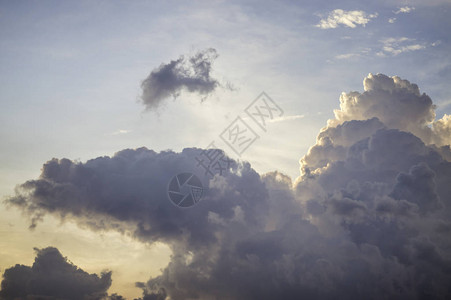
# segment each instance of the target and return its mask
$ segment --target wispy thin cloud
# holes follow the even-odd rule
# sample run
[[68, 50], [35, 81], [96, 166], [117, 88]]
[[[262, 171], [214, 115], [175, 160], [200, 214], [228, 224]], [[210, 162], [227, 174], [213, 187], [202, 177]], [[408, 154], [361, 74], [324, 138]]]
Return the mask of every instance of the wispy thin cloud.
[[449, 99], [438, 103], [439, 107], [443, 107], [441, 108], [451, 105], [451, 99]]
[[355, 52], [340, 54], [335, 56], [335, 59], [342, 60], [350, 59], [355, 58], [361, 57], [366, 55], [370, 53], [371, 49], [369, 48], [364, 48], [357, 52]]
[[354, 53], [347, 53], [345, 54], [341, 54], [334, 57], [337, 59], [347, 59], [358, 56], [358, 54]]
[[276, 118], [273, 119], [268, 122], [272, 123], [288, 121], [291, 121], [301, 119], [305, 117], [305, 116], [303, 113], [302, 115], [298, 115], [284, 116]]
[[110, 134], [112, 135], [121, 135], [126, 134], [132, 132], [129, 130], [122, 129], [115, 131]]
[[381, 39], [382, 47], [381, 51], [377, 52], [377, 55], [382, 57], [387, 56], [395, 56], [405, 52], [418, 51], [427, 48], [427, 45], [423, 43], [419, 43], [414, 39], [409, 38], [405, 37], [401, 37], [399, 38], [389, 38], [382, 40]]
[[351, 28], [355, 28], [359, 25], [365, 26], [370, 20], [377, 17], [378, 15], [377, 13], [371, 14], [367, 14], [366, 12], [357, 10], [351, 11], [347, 11], [340, 9], [336, 9], [328, 14], [327, 18], [321, 20], [316, 26], [322, 29], [326, 29], [337, 28], [340, 24]]
[[409, 13], [413, 11], [414, 9], [415, 11], [415, 7], [412, 7], [407, 6], [403, 7], [400, 7], [397, 11], [393, 12], [396, 14], [405, 13]]
[[438, 40], [434, 42], [430, 45], [434, 47], [439, 45], [443, 42], [440, 40]]

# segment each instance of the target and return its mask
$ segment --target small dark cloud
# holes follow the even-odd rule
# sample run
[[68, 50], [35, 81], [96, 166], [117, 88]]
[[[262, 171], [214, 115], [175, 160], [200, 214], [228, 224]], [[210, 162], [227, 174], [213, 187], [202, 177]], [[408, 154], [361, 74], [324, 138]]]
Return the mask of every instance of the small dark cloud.
[[218, 55], [215, 49], [211, 48], [198, 52], [191, 56], [180, 56], [177, 60], [173, 60], [166, 64], [162, 64], [151, 72], [149, 76], [141, 84], [142, 91], [141, 100], [147, 109], [157, 109], [165, 99], [172, 97], [176, 98], [184, 90], [193, 93], [197, 93], [203, 97], [202, 100], [216, 89], [221, 84], [211, 75], [212, 69], [212, 64]]
[[[55, 248], [49, 247], [42, 249], [35, 249], [37, 255], [34, 263], [31, 267], [22, 265], [17, 265], [4, 271], [2, 283], [1, 284], [0, 298], [5, 300], [14, 299], [47, 299], [51, 300], [62, 299], [71, 299], [75, 300], [84, 299], [104, 299], [107, 295], [106, 291], [111, 286], [111, 272], [103, 272], [100, 277], [95, 274], [89, 274], [71, 263]], [[117, 297], [111, 299], [122, 299]]]

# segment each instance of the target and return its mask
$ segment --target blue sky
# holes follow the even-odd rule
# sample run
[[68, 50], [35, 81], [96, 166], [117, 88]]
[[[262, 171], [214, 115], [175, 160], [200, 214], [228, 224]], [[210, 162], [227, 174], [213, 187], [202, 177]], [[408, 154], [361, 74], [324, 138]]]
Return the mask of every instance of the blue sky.
[[[418, 85], [437, 105], [437, 118], [451, 112], [451, 97], [449, 93], [451, 78], [451, 1], [439, 1], [131, 1], [0, 1], [0, 181], [0, 196], [5, 197], [13, 193], [15, 185], [38, 176], [43, 163], [54, 157], [82, 161], [114, 153], [125, 148], [145, 147], [158, 151], [169, 149], [180, 151], [186, 147], [206, 147], [213, 139], [229, 153], [218, 137], [222, 131], [263, 90], [283, 108], [285, 116], [296, 116], [270, 125], [267, 133], [260, 132], [261, 138], [240, 158], [249, 161], [259, 173], [277, 170], [288, 175], [294, 180], [299, 174], [299, 160], [315, 142], [317, 134], [338, 107], [340, 92], [363, 91], [362, 79], [370, 73], [396, 75]], [[222, 83], [230, 83], [235, 89], [218, 88], [202, 103], [198, 94], [184, 91], [176, 100], [169, 99], [155, 111], [147, 111], [140, 102], [141, 82], [160, 64], [213, 47], [219, 55], [213, 66], [213, 75]], [[28, 243], [7, 237], [0, 243], [23, 254], [13, 257], [8, 253], [0, 264], [2, 270], [15, 260], [29, 262], [32, 258]], [[14, 227], [17, 234], [30, 235], [30, 244], [38, 239], [28, 232], [18, 213], [9, 211], [0, 206], [0, 225]], [[73, 228], [66, 231], [84, 238], [92, 233], [77, 233]], [[97, 272], [104, 264], [96, 263], [92, 270]], [[131, 287], [124, 294], [135, 295]], [[55, 244], [71, 243], [56, 239]], [[55, 224], [47, 220], [50, 229]]]

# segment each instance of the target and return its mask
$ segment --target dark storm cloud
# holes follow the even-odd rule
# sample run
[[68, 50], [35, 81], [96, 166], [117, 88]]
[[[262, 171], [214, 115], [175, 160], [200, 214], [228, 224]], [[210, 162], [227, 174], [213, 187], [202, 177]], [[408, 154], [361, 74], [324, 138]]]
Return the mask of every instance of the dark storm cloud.
[[76, 300], [81, 299], [105, 299], [107, 290], [111, 284], [111, 272], [102, 273], [100, 277], [95, 274], [89, 274], [67, 261], [56, 248], [50, 247], [43, 249], [35, 249], [37, 254], [34, 264], [30, 267], [22, 265], [17, 265], [4, 271], [2, 283], [1, 284], [0, 299], [72, 299]]
[[[129, 149], [118, 152], [112, 157], [101, 157], [82, 163], [75, 163], [67, 159], [53, 159], [44, 164], [40, 178], [28, 181], [17, 188], [17, 196], [6, 200], [8, 204], [20, 207], [31, 216], [33, 228], [44, 214], [52, 214], [63, 219], [75, 218], [82, 226], [97, 229], [133, 230], [136, 237], [149, 241], [161, 240], [167, 242], [175, 242], [179, 239], [188, 238], [189, 244], [215, 242], [214, 229], [223, 225], [217, 224], [209, 224], [216, 214], [224, 218], [233, 218], [237, 205], [247, 205], [250, 212], [265, 209], [264, 200], [268, 197], [258, 174], [247, 164], [230, 164], [236, 172], [225, 178], [219, 178], [211, 183], [210, 191], [196, 209], [180, 210], [169, 201], [166, 194], [167, 184], [174, 175], [184, 172], [194, 172], [198, 170], [202, 179], [203, 169], [197, 168], [196, 157], [201, 153], [200, 149], [184, 149], [182, 153], [167, 151], [158, 153], [144, 148], [134, 150]], [[249, 225], [260, 222], [254, 212], [246, 221]], [[259, 205], [250, 205], [249, 201], [259, 201], [263, 202]], [[218, 200], [226, 197], [230, 199], [226, 203]]]
[[[451, 166], [446, 131], [435, 131], [434, 107], [429, 97], [420, 93], [417, 86], [399, 78], [377, 74], [365, 78], [365, 93], [352, 92], [341, 97], [341, 108], [318, 136], [317, 142], [301, 160], [301, 174], [293, 190], [290, 178], [277, 172], [259, 175], [246, 163], [236, 163], [227, 175], [216, 177], [209, 182], [209, 191], [203, 200], [191, 209], [179, 209], [168, 201], [165, 194], [167, 182], [175, 174], [197, 169], [195, 157], [200, 149], [186, 149], [179, 153], [169, 151], [158, 153], [146, 149], [124, 150], [111, 157], [102, 157], [83, 163], [55, 159], [45, 163], [40, 179], [27, 181], [18, 187], [15, 195], [7, 200], [8, 204], [23, 209], [36, 225], [47, 214], [76, 221], [80, 225], [94, 229], [103, 228], [132, 232], [136, 238], [146, 242], [161, 241], [168, 244], [172, 251], [171, 261], [159, 276], [136, 286], [142, 289], [144, 299], [300, 299], [447, 299], [451, 297], [451, 233]], [[443, 118], [443, 129], [450, 124]]]
[[182, 90], [186, 90], [192, 93], [197, 93], [205, 97], [212, 92], [219, 86], [219, 82], [211, 76], [212, 68], [212, 64], [218, 55], [215, 49], [210, 48], [188, 57], [183, 56], [166, 64], [161, 64], [158, 68], [154, 69], [146, 79], [141, 83], [142, 93], [141, 98], [143, 103], [147, 109], [155, 109], [166, 99], [172, 97], [176, 98]]

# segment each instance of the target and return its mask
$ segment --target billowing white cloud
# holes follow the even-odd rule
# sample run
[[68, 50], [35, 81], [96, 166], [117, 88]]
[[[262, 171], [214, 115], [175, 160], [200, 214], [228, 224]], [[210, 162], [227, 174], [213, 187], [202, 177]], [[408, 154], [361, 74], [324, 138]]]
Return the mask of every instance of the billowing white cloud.
[[370, 20], [377, 17], [378, 15], [377, 13], [371, 14], [367, 14], [366, 12], [357, 10], [351, 11], [347, 11], [340, 9], [336, 9], [328, 14], [327, 18], [319, 20], [321, 21], [315, 26], [324, 29], [337, 28], [340, 24], [351, 28], [355, 28], [359, 25], [365, 26]]
[[338, 125], [345, 121], [369, 119], [376, 116], [385, 126], [411, 132], [422, 139], [426, 144], [435, 144], [438, 146], [450, 145], [451, 141], [451, 137], [446, 133], [450, 125], [450, 118], [445, 115], [441, 120], [435, 120], [435, 106], [429, 96], [424, 93], [420, 93], [418, 86], [396, 76], [391, 77], [381, 74], [374, 75], [370, 73], [363, 81], [364, 89], [364, 93], [355, 92], [343, 93], [340, 97], [340, 109], [334, 111], [335, 119], [327, 121], [329, 125]]
[[340, 109], [334, 111], [335, 119], [329, 121], [330, 125], [338, 124], [344, 121], [359, 120], [369, 119], [373, 117], [379, 118], [383, 123], [391, 128], [396, 128], [406, 130], [410, 130], [413, 126], [418, 127], [425, 126], [434, 120], [435, 116], [434, 106], [431, 99], [425, 94], [421, 94], [418, 86], [396, 76], [391, 77], [381, 74], [370, 74], [363, 80], [364, 93], [355, 92], [343, 93], [340, 97]]
[[169, 151], [158, 153], [147, 149], [123, 150], [111, 157], [102, 157], [83, 163], [54, 159], [44, 164], [40, 178], [28, 181], [18, 187], [15, 195], [7, 199], [5, 203], [19, 208], [29, 215], [34, 227], [47, 213], [92, 229], [106, 229], [129, 233], [137, 239], [149, 243], [160, 241], [169, 244], [173, 253], [170, 262], [161, 275], [136, 285], [143, 290], [144, 299], [215, 299], [383, 299], [447, 299], [451, 297], [449, 286], [451, 279], [451, 186], [450, 116], [435, 121], [435, 107], [430, 97], [420, 91], [418, 86], [398, 77], [369, 74], [364, 80], [364, 92], [342, 93], [339, 108], [318, 135], [317, 142], [301, 160], [301, 175], [293, 185], [290, 178], [278, 172], [261, 175], [254, 171], [248, 163], [235, 163], [227, 174], [215, 177], [208, 182], [209, 191], [199, 204], [189, 209], [179, 209], [170, 203], [166, 195], [167, 182], [177, 173], [195, 169], [199, 149], [186, 149], [180, 153]]
[[431, 138], [430, 142], [438, 145], [439, 146], [450, 145], [451, 143], [451, 115], [449, 115], [445, 114], [442, 118], [436, 121], [431, 124], [433, 134]]

